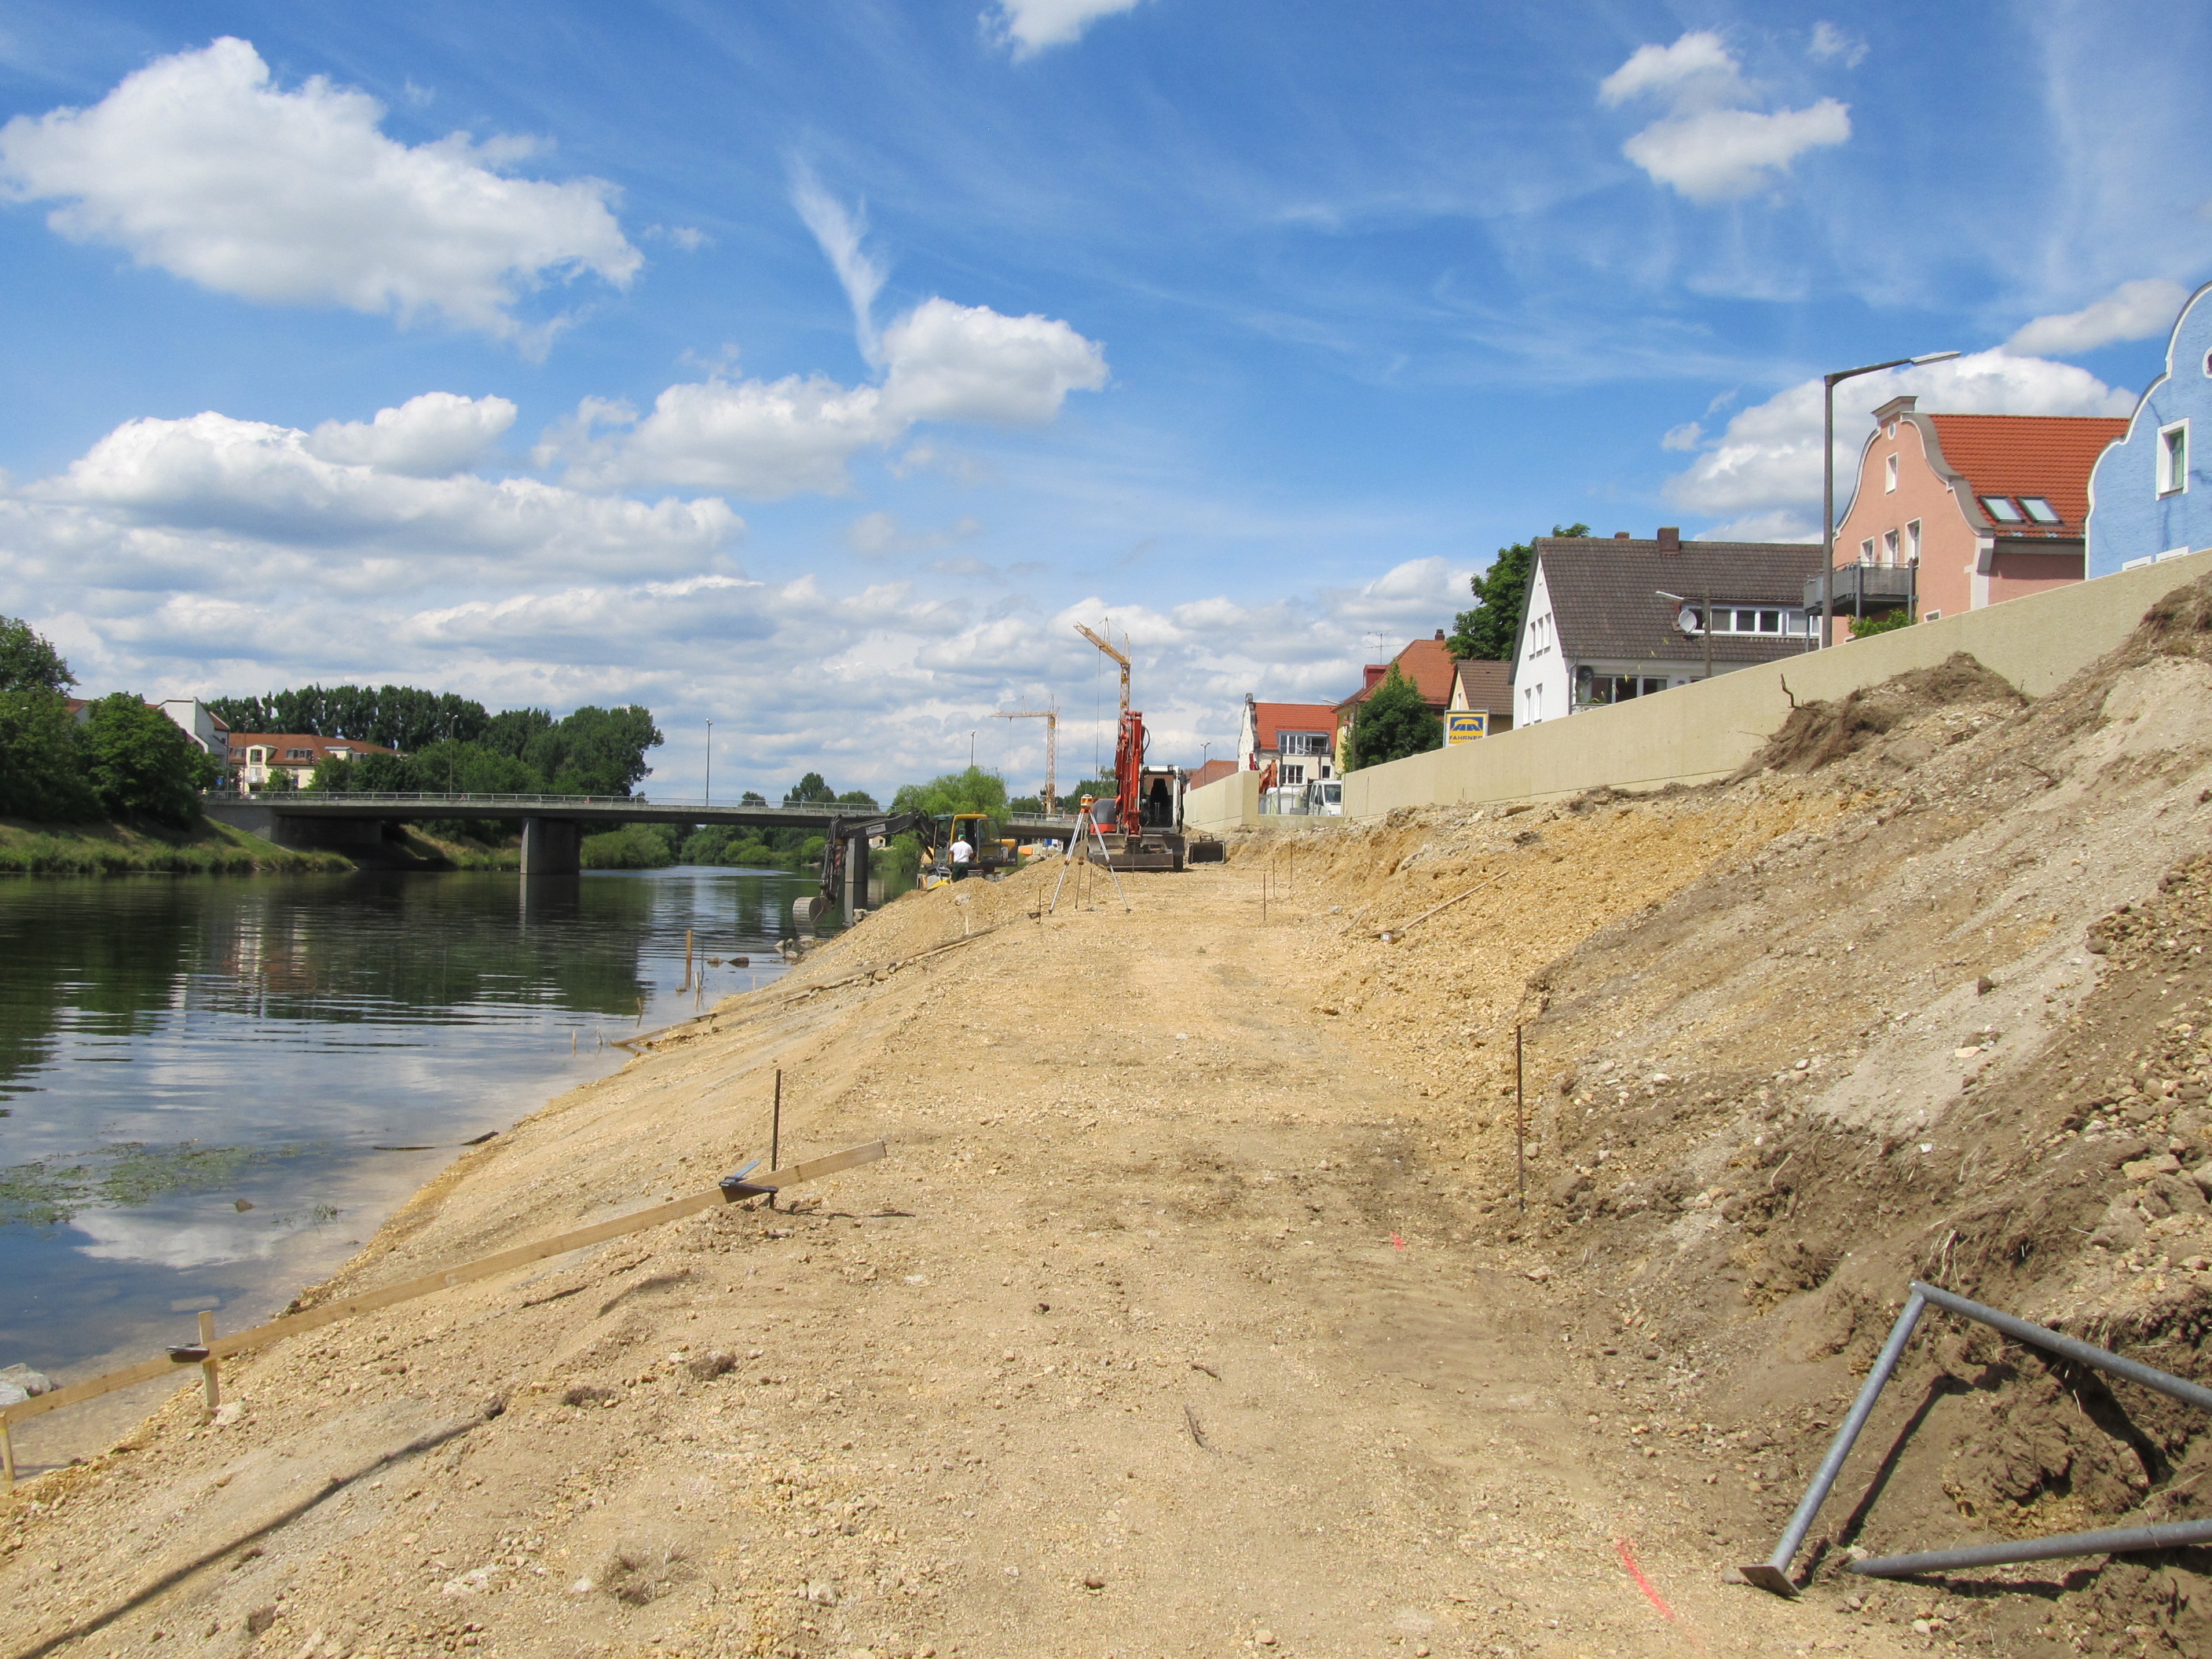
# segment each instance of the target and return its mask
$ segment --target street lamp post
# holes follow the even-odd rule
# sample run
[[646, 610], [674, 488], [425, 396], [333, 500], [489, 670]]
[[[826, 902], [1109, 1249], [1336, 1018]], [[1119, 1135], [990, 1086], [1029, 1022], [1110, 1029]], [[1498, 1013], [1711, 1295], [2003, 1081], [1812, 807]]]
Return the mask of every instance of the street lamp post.
[[710, 718], [705, 721], [707, 732], [705, 794], [705, 804], [710, 807], [711, 800], [712, 731], [714, 723]]
[[1834, 394], [1837, 385], [1850, 379], [1898, 367], [1922, 365], [1955, 358], [1962, 355], [1954, 349], [1862, 366], [1824, 375], [1824, 440], [1822, 451], [1824, 522], [1820, 645], [1824, 649], [1832, 644], [1834, 520], [1832, 453]]

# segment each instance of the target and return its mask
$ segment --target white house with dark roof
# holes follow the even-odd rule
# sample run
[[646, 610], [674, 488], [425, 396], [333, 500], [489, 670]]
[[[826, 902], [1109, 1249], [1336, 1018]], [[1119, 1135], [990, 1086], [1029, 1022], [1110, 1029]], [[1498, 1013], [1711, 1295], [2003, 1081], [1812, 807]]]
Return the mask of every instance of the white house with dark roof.
[[1804, 584], [1820, 572], [1821, 550], [1817, 544], [1683, 541], [1674, 527], [1662, 527], [1655, 538], [1542, 538], [1536, 539], [1512, 675], [1515, 725], [1531, 725], [1699, 680], [1714, 674], [1804, 652], [1818, 644], [1818, 616], [1803, 604]]

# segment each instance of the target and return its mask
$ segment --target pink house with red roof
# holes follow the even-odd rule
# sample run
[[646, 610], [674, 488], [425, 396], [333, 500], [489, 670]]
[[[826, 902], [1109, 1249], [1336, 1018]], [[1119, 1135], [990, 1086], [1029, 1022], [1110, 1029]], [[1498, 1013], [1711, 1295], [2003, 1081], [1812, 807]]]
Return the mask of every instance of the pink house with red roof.
[[[1928, 620], [2082, 580], [2090, 475], [2100, 453], [2127, 430], [2128, 422], [2118, 418], [1920, 413], [1908, 395], [1893, 399], [1875, 411], [1877, 427], [1863, 450], [1856, 490], [1837, 530], [1835, 607], [1839, 616], [1876, 615], [1910, 602]], [[1818, 603], [1818, 577], [1808, 586], [1808, 603]]]

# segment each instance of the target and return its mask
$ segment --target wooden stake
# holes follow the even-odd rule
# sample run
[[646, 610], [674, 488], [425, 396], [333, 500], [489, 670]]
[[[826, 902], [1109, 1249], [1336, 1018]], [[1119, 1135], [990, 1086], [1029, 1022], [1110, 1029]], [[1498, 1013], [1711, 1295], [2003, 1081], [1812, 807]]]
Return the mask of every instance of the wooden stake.
[[1525, 1113], [1523, 1087], [1522, 1026], [1516, 1022], [1515, 1038], [1515, 1073], [1516, 1158], [1516, 1191], [1518, 1209], [1525, 1214], [1526, 1204], [1525, 1162]]
[[0, 1480], [4, 1480], [4, 1486], [0, 1486], [0, 1490], [12, 1491], [15, 1484], [15, 1457], [8, 1424], [4, 1419], [0, 1419]]
[[[772, 1110], [770, 1169], [775, 1170], [779, 1164], [781, 1108], [782, 1090], [782, 1070], [777, 1067], [775, 1073], [774, 1100]], [[768, 1208], [775, 1208], [775, 1196], [772, 1192], [768, 1198]]]
[[684, 978], [682, 988], [690, 988], [693, 977], [693, 931], [687, 928], [685, 935]]
[[[221, 1402], [218, 1360], [211, 1355], [202, 1364], [204, 1417], [211, 1421]], [[198, 1316], [199, 1343], [204, 1349], [210, 1347], [215, 1339], [215, 1321], [212, 1310], [201, 1310]]]

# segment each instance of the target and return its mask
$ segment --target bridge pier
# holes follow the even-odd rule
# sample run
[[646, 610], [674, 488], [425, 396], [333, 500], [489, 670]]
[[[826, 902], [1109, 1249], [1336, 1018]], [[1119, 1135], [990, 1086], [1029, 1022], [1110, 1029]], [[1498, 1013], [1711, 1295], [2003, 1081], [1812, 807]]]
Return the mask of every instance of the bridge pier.
[[577, 874], [580, 870], [581, 825], [572, 820], [532, 817], [523, 818], [521, 842], [521, 874], [525, 877]]

